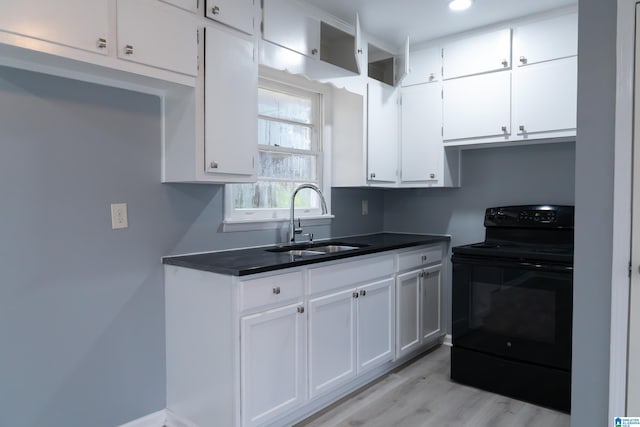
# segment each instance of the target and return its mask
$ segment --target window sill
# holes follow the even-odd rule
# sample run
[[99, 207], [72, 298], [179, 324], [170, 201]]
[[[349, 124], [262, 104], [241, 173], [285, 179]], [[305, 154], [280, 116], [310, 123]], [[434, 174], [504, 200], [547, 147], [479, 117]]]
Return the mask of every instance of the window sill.
[[[244, 220], [224, 220], [222, 224], [222, 232], [228, 232], [252, 231], [261, 230], [268, 230], [284, 228], [288, 227], [289, 223], [289, 218], [280, 218], [276, 219], [266, 219]], [[334, 215], [323, 215], [319, 216], [315, 216], [301, 217], [300, 219], [303, 226], [313, 226], [330, 225]]]

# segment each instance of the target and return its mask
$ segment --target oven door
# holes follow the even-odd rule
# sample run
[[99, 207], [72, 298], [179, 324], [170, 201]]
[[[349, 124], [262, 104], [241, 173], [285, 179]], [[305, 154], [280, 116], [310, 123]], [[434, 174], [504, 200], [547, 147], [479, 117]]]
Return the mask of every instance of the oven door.
[[453, 266], [452, 287], [452, 333], [454, 346], [519, 361], [523, 361], [570, 371], [571, 359], [572, 294], [573, 270], [571, 266], [550, 263], [544, 264], [516, 260], [454, 255], [452, 259]]

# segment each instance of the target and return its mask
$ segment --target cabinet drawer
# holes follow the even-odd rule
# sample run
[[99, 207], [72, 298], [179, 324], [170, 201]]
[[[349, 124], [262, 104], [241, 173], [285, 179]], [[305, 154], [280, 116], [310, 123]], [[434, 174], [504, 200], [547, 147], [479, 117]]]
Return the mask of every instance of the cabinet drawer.
[[287, 303], [303, 297], [303, 273], [299, 271], [284, 274], [243, 281], [239, 283], [239, 299], [240, 311], [243, 311], [262, 306], [283, 303]]
[[440, 263], [442, 260], [442, 251], [440, 247], [428, 247], [420, 250], [403, 253], [398, 255], [398, 271], [402, 271], [406, 270]]
[[357, 261], [350, 261], [340, 264], [335, 264], [323, 267], [315, 268], [309, 270], [309, 293], [314, 294], [331, 290], [350, 285], [355, 285], [359, 283], [373, 280], [378, 278], [393, 275], [393, 257], [389, 255]]

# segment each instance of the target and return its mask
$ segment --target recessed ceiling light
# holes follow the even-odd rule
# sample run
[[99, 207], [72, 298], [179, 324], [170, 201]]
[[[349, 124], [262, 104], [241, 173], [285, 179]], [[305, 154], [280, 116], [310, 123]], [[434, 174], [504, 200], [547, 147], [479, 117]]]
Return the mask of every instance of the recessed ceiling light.
[[454, 11], [462, 11], [467, 9], [472, 5], [473, 1], [474, 0], [450, 0], [449, 4], [449, 8]]

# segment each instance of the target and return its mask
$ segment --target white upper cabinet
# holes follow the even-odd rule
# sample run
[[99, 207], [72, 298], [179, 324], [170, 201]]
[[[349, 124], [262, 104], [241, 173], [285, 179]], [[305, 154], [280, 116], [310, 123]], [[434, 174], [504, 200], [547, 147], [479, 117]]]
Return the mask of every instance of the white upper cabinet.
[[108, 0], [65, 0], [63, 4], [56, 0], [45, 0], [34, 3], [24, 0], [3, 0], [0, 9], [0, 30], [75, 48], [106, 55], [110, 47], [115, 44], [115, 40], [108, 40]]
[[208, 176], [214, 177], [221, 174], [226, 175], [224, 182], [247, 181], [256, 175], [255, 164], [257, 153], [257, 113], [258, 69], [254, 54], [254, 45], [253, 40], [240, 37], [238, 33], [219, 27], [206, 27], [205, 74], [205, 170]]
[[511, 75], [510, 71], [505, 71], [478, 75], [465, 78], [444, 81], [443, 88], [443, 137], [445, 141], [472, 138], [494, 137], [503, 136], [507, 138], [511, 131]]
[[255, 23], [255, 0], [206, 0], [206, 17], [217, 21], [251, 35], [254, 31]]
[[546, 132], [575, 130], [576, 126], [577, 88], [577, 56], [530, 65], [519, 69], [513, 80], [514, 125], [518, 135], [533, 136]]
[[[178, 9], [156, 0], [117, 0], [117, 25], [118, 31], [117, 54], [119, 58], [193, 76], [197, 75], [197, 28], [193, 15], [182, 12]], [[153, 25], [142, 25], [146, 22]]]
[[444, 150], [442, 142], [441, 128], [442, 124], [442, 110], [441, 89], [440, 85], [427, 83], [402, 88], [401, 117], [401, 182], [406, 183], [427, 181], [435, 184], [442, 183], [443, 175]]
[[398, 107], [398, 91], [393, 87], [370, 79], [367, 90], [368, 120], [367, 145], [367, 179], [374, 182], [393, 183], [397, 182], [398, 154], [398, 140], [399, 136], [398, 121], [399, 112]]
[[446, 44], [443, 49], [443, 78], [448, 79], [507, 69], [511, 68], [511, 29], [502, 29], [499, 30], [459, 40]]
[[516, 28], [514, 34], [514, 61], [519, 67], [545, 61], [577, 55], [578, 20], [577, 14], [573, 13], [521, 26]]
[[407, 86], [431, 82], [441, 81], [442, 59], [441, 48], [430, 48], [417, 51], [413, 51], [411, 54], [409, 72], [402, 82], [402, 86]]
[[176, 6], [189, 11], [195, 13], [197, 12], [198, 4], [198, 0], [161, 0], [167, 3], [172, 4]]
[[304, 55], [312, 57], [318, 57], [320, 52], [320, 21], [309, 16], [298, 3], [290, 0], [264, 0], [263, 11], [263, 38], [266, 40]]

